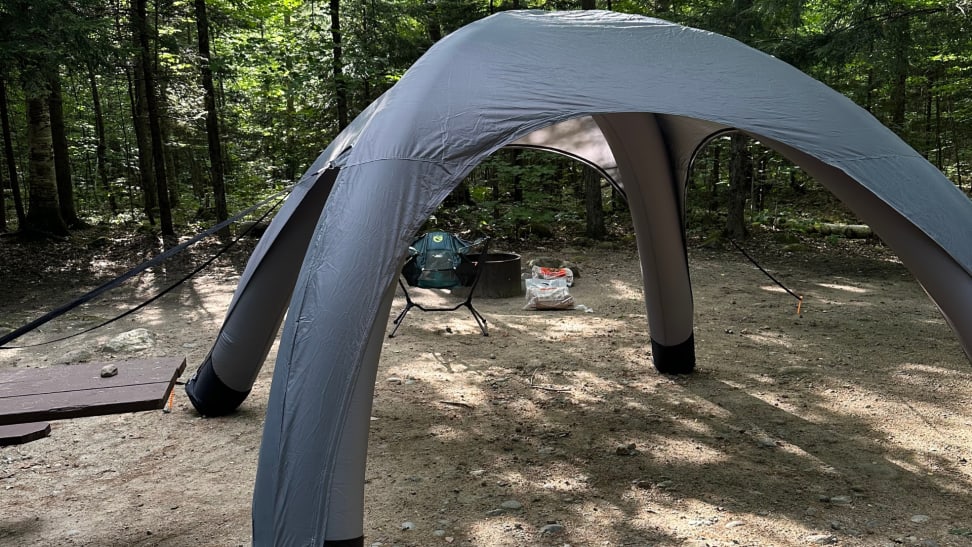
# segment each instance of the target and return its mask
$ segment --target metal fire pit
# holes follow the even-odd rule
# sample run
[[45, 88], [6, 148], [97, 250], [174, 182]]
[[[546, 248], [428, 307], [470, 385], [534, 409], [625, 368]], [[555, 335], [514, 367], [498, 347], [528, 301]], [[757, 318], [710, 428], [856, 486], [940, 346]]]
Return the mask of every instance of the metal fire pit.
[[480, 278], [473, 294], [478, 297], [491, 298], [504, 298], [522, 296], [523, 292], [521, 285], [521, 256], [513, 253], [488, 253], [484, 255], [469, 255], [474, 260], [482, 262]]

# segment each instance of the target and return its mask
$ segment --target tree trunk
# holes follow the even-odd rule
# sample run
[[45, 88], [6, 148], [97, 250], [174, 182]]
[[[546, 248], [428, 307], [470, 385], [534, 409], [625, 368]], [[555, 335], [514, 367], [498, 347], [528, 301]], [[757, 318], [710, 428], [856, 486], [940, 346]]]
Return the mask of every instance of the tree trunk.
[[746, 200], [752, 181], [752, 169], [751, 160], [748, 149], [748, 136], [736, 133], [731, 138], [730, 174], [727, 219], [725, 230], [725, 235], [732, 239], [741, 239], [747, 236], [744, 217]]
[[146, 106], [144, 81], [142, 76], [141, 61], [137, 56], [134, 65], [134, 80], [129, 80], [129, 90], [133, 114], [133, 125], [138, 152], [139, 180], [143, 196], [143, 211], [146, 215], [150, 225], [155, 225], [155, 217], [158, 205], [155, 179], [148, 125], [148, 116]]
[[931, 161], [931, 155], [932, 149], [935, 145], [935, 136], [932, 132], [932, 106], [935, 102], [935, 74], [928, 74], [928, 84], [925, 88], [925, 137], [924, 150], [920, 153], [926, 160]]
[[147, 18], [146, 0], [132, 0], [132, 18], [138, 41], [140, 61], [145, 90], [145, 101], [147, 109], [152, 156], [153, 170], [155, 176], [159, 209], [161, 233], [165, 236], [175, 235], [172, 219], [165, 169], [164, 146], [161, 135], [160, 116], [156, 91], [155, 77], [149, 38], [149, 32]]
[[69, 227], [77, 227], [83, 224], [77, 214], [75, 203], [74, 190], [70, 163], [69, 148], [64, 121], [62, 92], [59, 74], [54, 74], [50, 80], [50, 94], [48, 99], [50, 116], [50, 124], [52, 136], [54, 169], [61, 217]]
[[[215, 202], [216, 217], [218, 222], [228, 219], [225, 191], [221, 143], [219, 135], [219, 125], [215, 97], [215, 90], [212, 77], [210, 52], [209, 29], [205, 0], [195, 0], [197, 28], [201, 66], [202, 83], [204, 90], [204, 102], [207, 115], [206, 120], [210, 165], [211, 180]], [[228, 227], [221, 230], [220, 235], [226, 237], [230, 235]]]
[[5, 80], [0, 77], [0, 122], [2, 126], [4, 145], [4, 149], [8, 171], [8, 175], [16, 212], [19, 227], [22, 228], [26, 225], [26, 214], [21, 194], [13, 147], [12, 136], [9, 120], [8, 105]]
[[165, 15], [161, 13], [163, 9], [170, 9], [170, 14], [174, 3], [170, 1], [163, 2], [159, 0], [155, 0], [154, 4], [155, 8], [153, 22], [152, 35], [156, 37], [155, 46], [153, 50], [153, 71], [157, 76], [159, 120], [164, 171], [169, 205], [170, 210], [178, 207], [180, 200], [180, 196], [178, 184], [178, 174], [175, 159], [177, 154], [171, 138], [172, 119], [168, 96], [168, 81], [160, 59], [159, 35], [160, 21]]
[[8, 229], [7, 226], [6, 202], [5, 195], [5, 185], [3, 179], [2, 172], [0, 172], [0, 233], [6, 233]]
[[938, 169], [944, 171], [943, 164], [943, 133], [941, 105], [941, 94], [935, 93], [935, 143], [934, 147], [936, 152], [935, 160], [935, 164]]
[[601, 184], [601, 179], [600, 174], [590, 167], [585, 167], [583, 176], [585, 189], [586, 229], [586, 236], [592, 239], [600, 240], [604, 238], [606, 234], [605, 222], [602, 199]]
[[766, 194], [771, 190], [771, 185], [767, 179], [768, 161], [768, 157], [765, 153], [761, 155], [756, 163], [756, 168], [753, 175], [754, 181], [752, 186], [754, 191], [753, 194], [753, 205], [757, 211], [761, 211], [765, 210], [765, 204]]
[[30, 231], [61, 236], [68, 235], [67, 227], [60, 213], [54, 167], [50, 116], [46, 97], [34, 97], [27, 100], [29, 163], [28, 177], [29, 193], [29, 203], [25, 226]]
[[94, 71], [89, 68], [89, 77], [95, 121], [96, 141], [96, 166], [97, 180], [100, 184], [108, 200], [110, 210], [113, 215], [117, 213], [118, 206], [109, 182], [107, 166], [107, 145], [105, 131], [104, 118], [100, 96]]
[[[284, 52], [285, 58], [285, 69], [288, 76], [286, 80], [285, 123], [285, 145], [284, 158], [285, 166], [284, 176], [287, 181], [295, 180], [298, 175], [298, 156], [296, 148], [296, 138], [297, 130], [295, 126], [295, 96], [297, 92], [293, 75], [293, 52]], [[284, 14], [285, 31], [289, 36], [292, 32], [290, 11]]]
[[954, 157], [955, 175], [954, 179], [956, 184], [960, 190], [963, 186], [962, 155], [963, 145], [961, 139], [961, 133], [956, 129], [955, 110], [950, 100], [947, 108], [949, 115], [948, 115], [952, 144], [952, 149]]
[[910, 28], [908, 18], [900, 15], [892, 20], [890, 32], [893, 52], [893, 63], [891, 69], [891, 75], [890, 108], [891, 112], [890, 127], [898, 136], [905, 138], [906, 134], [906, 125], [905, 127], [907, 100], [906, 85], [909, 72]]
[[190, 184], [192, 189], [193, 195], [199, 202], [203, 202], [209, 194], [207, 187], [207, 182], [203, 173], [202, 168], [196, 158], [195, 150], [191, 147], [187, 152], [190, 175]]
[[523, 170], [522, 159], [522, 150], [518, 148], [512, 148], [510, 151], [510, 155], [512, 171], [512, 184], [513, 188], [512, 197], [513, 202], [518, 203], [522, 203], [524, 199], [522, 185], [522, 174]]
[[707, 208], [710, 213], [714, 213], [719, 209], [718, 188], [718, 184], [720, 180], [722, 166], [721, 161], [721, 155], [722, 147], [715, 142], [711, 142], [712, 148], [712, 160], [707, 183]]
[[335, 86], [335, 96], [337, 109], [339, 130], [343, 130], [349, 124], [348, 101], [346, 85], [343, 73], [342, 37], [340, 19], [340, 0], [330, 0], [330, 14], [332, 45], [332, 67]]
[[165, 90], [161, 94], [161, 101], [160, 108], [161, 112], [160, 123], [160, 128], [163, 144], [164, 142], [164, 161], [170, 208], [178, 208], [180, 200], [176, 162], [175, 163], [176, 151], [172, 145], [170, 115], [170, 108], [167, 100]]
[[428, 37], [432, 43], [435, 43], [442, 39], [442, 30], [436, 2], [426, 0], [425, 4], [426, 16], [426, 30]]
[[869, 68], [867, 74], [866, 85], [865, 102], [863, 106], [869, 113], [873, 114], [874, 112], [873, 104], [874, 84], [875, 77], [874, 76], [874, 68]]

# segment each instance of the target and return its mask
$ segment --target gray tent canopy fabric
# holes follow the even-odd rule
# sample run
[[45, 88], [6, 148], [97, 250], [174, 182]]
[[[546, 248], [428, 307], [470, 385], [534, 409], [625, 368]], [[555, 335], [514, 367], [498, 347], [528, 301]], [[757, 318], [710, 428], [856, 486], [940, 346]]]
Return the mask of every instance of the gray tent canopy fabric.
[[[212, 351], [186, 388], [202, 413], [228, 413], [246, 397], [282, 319], [287, 314], [275, 366], [253, 499], [254, 545], [358, 545], [362, 543], [363, 486], [369, 420], [375, 376], [398, 272], [410, 241], [433, 210], [478, 163], [504, 145], [526, 146], [558, 151], [596, 166], [626, 193], [637, 237], [654, 364], [661, 372], [688, 373], [695, 366], [692, 295], [683, 230], [683, 197], [690, 162], [704, 141], [725, 130], [743, 131], [792, 159], [839, 197], [902, 258], [951, 324], [967, 352], [972, 348], [972, 209], [971, 201], [936, 169], [859, 106], [791, 66], [726, 37], [654, 19], [608, 12], [500, 12], [456, 31], [433, 46], [396, 85], [361, 113], [312, 165], [253, 253]], [[369, 271], [369, 284], [361, 284], [360, 271]]]

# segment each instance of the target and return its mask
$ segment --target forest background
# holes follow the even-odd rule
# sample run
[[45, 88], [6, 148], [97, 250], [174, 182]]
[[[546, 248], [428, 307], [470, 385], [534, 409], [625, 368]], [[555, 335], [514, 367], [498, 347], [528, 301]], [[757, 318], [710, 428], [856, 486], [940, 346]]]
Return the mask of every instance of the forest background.
[[[376, 544], [532, 545], [553, 520], [567, 530], [545, 544], [774, 545], [839, 544], [966, 545], [971, 534], [969, 365], [942, 317], [885, 248], [848, 237], [869, 234], [832, 196], [797, 168], [756, 141], [722, 134], [700, 150], [690, 176], [686, 203], [701, 370], [690, 379], [651, 375], [638, 263], [628, 209], [609, 184], [583, 165], [559, 156], [526, 150], [501, 150], [471, 173], [429, 222], [469, 236], [488, 235], [528, 259], [554, 249], [581, 264], [584, 278], [571, 290], [578, 302], [598, 312], [564, 315], [511, 313], [506, 299], [481, 299], [493, 334], [486, 338], [465, 315], [454, 323], [412, 321], [383, 353], [370, 438], [366, 536]], [[332, 138], [438, 40], [467, 23], [506, 9], [602, 9], [650, 15], [733, 37], [794, 65], [856, 101], [933, 163], [965, 193], [972, 193], [972, 38], [969, 0], [695, 0], [671, 1], [383, 0], [0, 0], [0, 296], [0, 335], [292, 184]], [[242, 545], [250, 542], [250, 500], [272, 367], [265, 368], [246, 407], [231, 420], [201, 420], [178, 389], [176, 411], [57, 421], [50, 440], [6, 449], [0, 462], [4, 504], [0, 543], [14, 545]], [[111, 356], [100, 349], [111, 337], [136, 325], [152, 328], [159, 345], [138, 355], [184, 353], [194, 366], [213, 341], [252, 241], [147, 314], [86, 339], [47, 344], [55, 337], [84, 333], [177, 278], [224, 241], [167, 262], [110, 298], [36, 334], [43, 347], [1, 352], [0, 368], [42, 366]], [[756, 253], [780, 278], [808, 294], [806, 321], [742, 259], [694, 244], [744, 237], [747, 231], [783, 247], [819, 242], [822, 252]], [[514, 496], [524, 503], [521, 512], [490, 516]]]
[[[4, 165], [0, 172], [0, 232], [46, 238], [96, 238], [106, 230], [121, 229], [159, 235], [163, 247], [214, 223], [293, 183], [321, 150], [355, 115], [395, 83], [421, 54], [450, 31], [497, 11], [511, 9], [603, 9], [648, 15], [728, 35], [786, 61], [848, 96], [886, 124], [967, 193], [972, 189], [972, 46], [968, 0], [730, 0], [654, 1], [596, 0], [329, 0], [0, 0], [0, 102]], [[508, 240], [579, 239], [583, 242], [632, 236], [623, 199], [593, 171], [579, 163], [541, 152], [503, 150], [477, 168], [446, 202], [431, 222], [454, 231], [485, 233]], [[695, 161], [688, 192], [687, 219], [692, 233], [739, 238], [756, 225], [813, 232], [830, 223], [853, 223], [852, 217], [800, 170], [770, 150], [743, 136], [721, 136], [707, 144]]]

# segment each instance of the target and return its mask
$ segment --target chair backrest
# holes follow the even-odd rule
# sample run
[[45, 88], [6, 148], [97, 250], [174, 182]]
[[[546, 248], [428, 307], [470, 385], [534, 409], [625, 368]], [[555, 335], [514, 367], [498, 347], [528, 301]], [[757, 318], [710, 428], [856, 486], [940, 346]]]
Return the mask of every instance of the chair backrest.
[[447, 232], [435, 231], [426, 234], [416, 239], [409, 249], [411, 255], [401, 271], [408, 285], [423, 288], [448, 288], [471, 285], [475, 279], [476, 267], [466, 254], [475, 243], [469, 243]]

